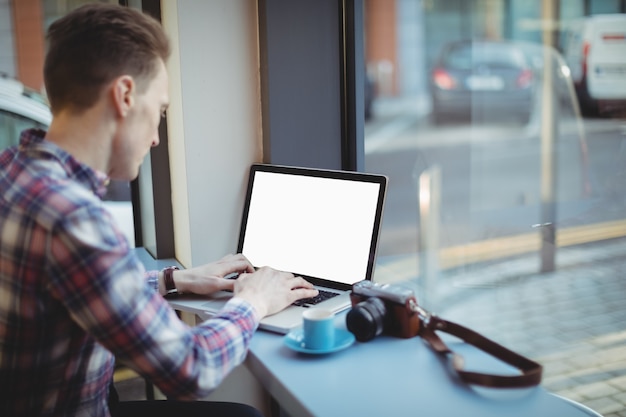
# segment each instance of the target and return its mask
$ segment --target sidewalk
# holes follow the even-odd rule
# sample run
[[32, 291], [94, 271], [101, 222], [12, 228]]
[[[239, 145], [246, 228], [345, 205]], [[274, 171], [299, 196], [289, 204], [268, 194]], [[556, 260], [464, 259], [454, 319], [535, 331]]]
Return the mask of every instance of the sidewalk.
[[555, 272], [540, 274], [536, 255], [478, 269], [446, 272], [440, 277], [436, 292], [439, 315], [472, 328], [506, 346], [538, 361], [544, 365], [543, 385], [547, 390], [579, 402], [607, 417], [626, 417], [626, 238], [559, 249], [557, 255], [557, 268]]

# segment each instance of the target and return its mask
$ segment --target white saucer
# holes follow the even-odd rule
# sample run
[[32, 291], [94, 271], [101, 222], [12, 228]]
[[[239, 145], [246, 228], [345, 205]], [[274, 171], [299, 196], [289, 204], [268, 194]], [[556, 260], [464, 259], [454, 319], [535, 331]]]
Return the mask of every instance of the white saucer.
[[326, 354], [336, 352], [345, 349], [353, 344], [355, 340], [354, 335], [349, 331], [342, 329], [335, 329], [335, 343], [333, 347], [326, 349], [311, 349], [305, 347], [303, 339], [303, 332], [302, 328], [297, 328], [288, 333], [284, 338], [284, 342], [287, 347], [298, 352], [310, 354]]

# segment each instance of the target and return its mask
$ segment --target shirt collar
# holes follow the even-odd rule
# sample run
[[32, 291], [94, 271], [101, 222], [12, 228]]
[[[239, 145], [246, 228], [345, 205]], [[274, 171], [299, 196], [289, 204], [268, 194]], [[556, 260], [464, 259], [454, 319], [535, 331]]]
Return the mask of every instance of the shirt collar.
[[45, 159], [53, 159], [58, 161], [68, 175], [92, 190], [98, 197], [102, 198], [106, 193], [110, 179], [105, 173], [93, 169], [77, 160], [71, 155], [50, 141], [45, 140], [46, 131], [38, 129], [29, 129], [21, 133], [19, 149], [22, 151], [34, 157]]

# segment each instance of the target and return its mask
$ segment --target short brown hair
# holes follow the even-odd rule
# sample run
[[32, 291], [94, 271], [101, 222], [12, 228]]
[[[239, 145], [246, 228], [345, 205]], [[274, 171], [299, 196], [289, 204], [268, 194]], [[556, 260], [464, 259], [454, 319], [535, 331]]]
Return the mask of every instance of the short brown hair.
[[153, 18], [134, 9], [113, 4], [93, 3], [78, 8], [56, 21], [50, 26], [47, 34], [48, 48], [44, 66], [44, 80], [48, 97], [53, 113], [69, 108], [74, 111], [81, 111], [89, 108], [96, 102], [105, 86], [120, 75], [130, 75], [134, 77], [139, 91], [144, 90], [157, 71], [159, 58], [165, 62], [170, 54], [169, 42], [159, 22]]

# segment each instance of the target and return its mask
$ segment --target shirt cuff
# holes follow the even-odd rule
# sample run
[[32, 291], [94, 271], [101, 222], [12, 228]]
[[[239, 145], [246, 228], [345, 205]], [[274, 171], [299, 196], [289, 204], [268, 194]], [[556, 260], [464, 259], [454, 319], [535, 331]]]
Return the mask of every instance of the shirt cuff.
[[255, 324], [255, 328], [262, 318], [255, 308], [249, 302], [237, 297], [232, 297], [226, 304], [223, 309], [224, 311], [233, 309], [234, 310], [238, 310], [242, 312], [247, 315], [250, 315]]

